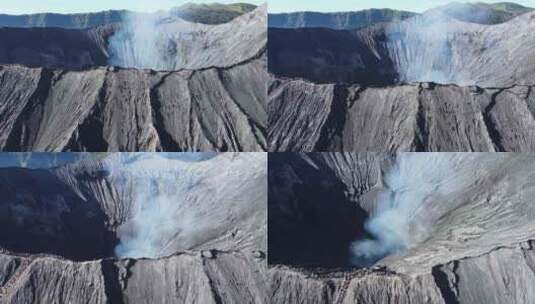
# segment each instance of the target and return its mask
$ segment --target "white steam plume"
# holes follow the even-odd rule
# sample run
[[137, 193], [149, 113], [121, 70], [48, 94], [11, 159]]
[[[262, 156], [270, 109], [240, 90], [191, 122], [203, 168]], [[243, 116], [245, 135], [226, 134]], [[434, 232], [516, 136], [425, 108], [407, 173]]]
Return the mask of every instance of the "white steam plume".
[[362, 266], [369, 266], [388, 255], [401, 253], [428, 237], [432, 228], [432, 224], [441, 213], [454, 207], [461, 202], [455, 199], [455, 195], [474, 184], [477, 177], [485, 167], [483, 163], [477, 159], [477, 153], [466, 155], [459, 153], [403, 153], [398, 155], [396, 163], [384, 177], [385, 189], [379, 194], [375, 211], [371, 218], [365, 223], [365, 228], [372, 237], [354, 242], [351, 247], [353, 265]]
[[172, 57], [176, 55], [176, 45], [172, 39], [159, 26], [168, 14], [163, 12], [153, 13], [139, 13], [129, 12], [126, 17], [120, 30], [115, 33], [109, 40], [109, 45], [108, 47], [110, 56], [109, 61], [109, 65], [131, 68], [162, 70], [169, 70], [174, 68]]
[[[432, 82], [446, 84], [472, 85], [476, 82], [469, 67], [471, 60], [478, 57], [477, 51], [485, 49], [484, 41], [481, 41], [482, 36], [477, 33], [483, 26], [474, 23], [464, 22], [459, 20], [480, 20], [489, 18], [488, 13], [473, 9], [469, 6], [460, 5], [454, 7], [455, 11], [449, 10], [447, 14], [444, 8], [439, 8], [397, 23], [390, 24], [386, 30], [388, 51], [394, 63], [399, 74], [399, 82]], [[454, 14], [454, 18], [448, 14]]]
[[116, 256], [121, 257], [139, 258], [143, 257], [158, 258], [172, 253], [173, 241], [179, 236], [186, 237], [196, 231], [202, 230], [202, 217], [197, 213], [189, 198], [189, 192], [192, 187], [201, 182], [204, 177], [199, 171], [192, 168], [197, 162], [213, 157], [213, 153], [142, 153], [123, 156], [107, 161], [112, 181], [120, 191], [125, 190], [135, 190], [130, 195], [132, 200], [130, 213], [131, 217], [118, 230], [119, 243], [115, 249]]

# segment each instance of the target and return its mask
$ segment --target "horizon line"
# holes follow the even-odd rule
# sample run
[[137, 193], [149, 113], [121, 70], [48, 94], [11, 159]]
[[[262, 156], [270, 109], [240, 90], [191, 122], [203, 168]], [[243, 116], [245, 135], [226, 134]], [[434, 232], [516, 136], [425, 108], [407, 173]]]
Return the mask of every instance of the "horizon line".
[[467, 0], [469, 1], [452, 1], [446, 4], [438, 5], [425, 9], [417, 9], [413, 10], [407, 9], [400, 9], [388, 7], [374, 7], [364, 8], [352, 10], [311, 10], [303, 9], [305, 10], [282, 11], [270, 11], [268, 6], [268, 14], [283, 14], [306, 13], [323, 13], [327, 14], [358, 12], [372, 10], [390, 10], [394, 11], [407, 12], [419, 14], [424, 13], [429, 10], [457, 3], [458, 4], [513, 4], [521, 6], [527, 8], [535, 9], [535, 2], [533, 6], [529, 6], [515, 2], [507, 1], [493, 2], [479, 1], [477, 0], [473, 1]]
[[217, 2], [217, 1], [202, 3], [197, 3], [192, 0], [181, 4], [178, 3], [172, 6], [161, 8], [153, 10], [140, 10], [124, 8], [114, 8], [95, 10], [90, 10], [70, 11], [64, 12], [45, 10], [41, 11], [27, 12], [11, 12], [9, 11], [5, 12], [0, 10], [0, 15], [18, 16], [37, 15], [45, 14], [66, 15], [89, 14], [96, 14], [106, 12], [112, 12], [114, 11], [119, 12], [123, 11], [123, 12], [148, 13], [155, 13], [163, 11], [167, 11], [176, 8], [191, 4], [198, 5], [209, 5], [218, 4], [225, 5], [246, 4], [253, 5], [257, 7], [264, 5], [268, 0], [263, 1], [249, 2], [244, 1], [226, 2]]

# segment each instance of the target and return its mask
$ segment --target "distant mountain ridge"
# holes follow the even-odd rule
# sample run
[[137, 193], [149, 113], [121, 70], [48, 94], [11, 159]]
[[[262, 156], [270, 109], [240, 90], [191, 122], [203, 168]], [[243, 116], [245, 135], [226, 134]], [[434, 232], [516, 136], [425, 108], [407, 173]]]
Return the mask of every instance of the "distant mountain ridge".
[[[274, 28], [308, 28], [317, 27], [335, 29], [358, 29], [380, 23], [400, 21], [420, 14], [413, 12], [388, 9], [366, 9], [368, 10], [328, 13], [304, 11], [305, 12], [281, 13], [269, 14], [268, 19], [268, 26]], [[429, 10], [432, 11], [439, 11], [451, 17], [462, 21], [481, 24], [499, 24], [510, 20], [520, 15], [533, 11], [534, 8], [527, 7], [514, 3], [509, 2], [491, 3], [485, 3], [481, 2], [473, 3], [452, 2], [452, 3]]]
[[404, 20], [417, 14], [412, 12], [404, 11], [400, 11], [389, 9], [370, 9], [361, 11], [329, 13], [311, 12], [304, 12], [269, 14], [268, 19], [268, 23], [269, 27], [286, 28], [319, 27], [338, 29], [354, 29], [364, 27], [378, 23]]
[[454, 2], [431, 10], [440, 10], [447, 15], [458, 20], [468, 22], [482, 24], [497, 24], [506, 22], [516, 17], [534, 10], [534, 8], [527, 7], [514, 3], [507, 2], [495, 3], [485, 3], [481, 2], [475, 3], [466, 3]]
[[95, 161], [103, 159], [109, 155], [109, 153], [103, 153], [99, 152], [95, 153], [44, 153], [20, 152], [5, 152], [0, 155], [0, 168], [18, 167], [21, 168], [52, 168], [65, 165], [71, 163], [75, 163], [84, 160], [90, 160]]
[[56, 27], [72, 29], [78, 29], [94, 27], [111, 23], [120, 22], [123, 20], [128, 11], [124, 10], [114, 10], [95, 13], [71, 14], [44, 13], [24, 15], [16, 15], [0, 14], [0, 26], [7, 27], [20, 27], [24, 28], [33, 27]]
[[220, 3], [204, 4], [188, 3], [176, 8], [171, 9], [171, 13], [176, 16], [188, 21], [207, 24], [215, 24], [226, 23], [239, 16], [252, 11], [258, 7], [256, 5], [245, 3], [221, 4]]
[[[130, 11], [126, 10], [112, 10], [92, 13], [68, 14], [46, 13], [19, 15], [0, 14], [0, 27], [57, 27], [71, 29], [79, 29], [90, 28], [123, 21]], [[210, 4], [198, 4], [188, 3], [181, 6], [171, 9], [170, 12], [173, 16], [179, 17], [187, 21], [208, 24], [219, 24], [228, 22], [245, 13], [253, 11], [256, 7], [255, 5], [243, 3], [225, 4], [220, 4], [216, 3]]]

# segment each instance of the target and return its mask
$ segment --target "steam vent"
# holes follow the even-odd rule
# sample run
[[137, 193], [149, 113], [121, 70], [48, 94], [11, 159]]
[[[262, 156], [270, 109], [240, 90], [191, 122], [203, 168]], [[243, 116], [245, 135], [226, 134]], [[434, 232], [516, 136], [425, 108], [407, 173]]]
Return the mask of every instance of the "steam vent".
[[267, 159], [264, 153], [219, 154], [207, 153], [134, 153], [102, 155], [90, 154], [79, 156], [64, 153], [59, 162], [51, 154], [26, 157], [20, 154], [4, 155], [0, 174], [2, 203], [0, 209], [0, 298], [3, 303], [266, 303], [268, 292], [266, 280], [266, 241]]

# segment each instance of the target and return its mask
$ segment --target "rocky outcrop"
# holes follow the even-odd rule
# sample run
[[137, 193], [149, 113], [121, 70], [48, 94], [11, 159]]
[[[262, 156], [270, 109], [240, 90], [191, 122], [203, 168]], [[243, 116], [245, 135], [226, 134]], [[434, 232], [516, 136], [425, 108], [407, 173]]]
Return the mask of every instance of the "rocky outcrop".
[[[534, 248], [533, 205], [528, 197], [535, 191], [532, 185], [535, 158], [531, 155], [484, 153], [469, 154], [452, 152], [434, 156], [423, 152], [409, 157], [422, 159], [421, 165], [405, 167], [416, 176], [424, 171], [443, 170], [432, 160], [445, 159], [455, 167], [453, 175], [444, 174], [445, 179], [427, 180], [437, 187], [425, 200], [425, 204], [411, 213], [411, 221], [422, 219], [430, 225], [425, 235], [403, 252], [393, 253], [370, 267], [357, 269], [350, 260], [333, 266], [325, 256], [339, 257], [350, 250], [351, 241], [338, 236], [353, 227], [354, 241], [366, 237], [364, 222], [380, 212], [379, 201], [380, 192], [391, 187], [385, 177], [398, 166], [398, 159], [406, 156], [375, 153], [311, 153], [307, 154], [277, 154], [269, 160], [270, 181], [269, 198], [269, 252], [271, 295], [274, 303], [487, 303], [529, 303], [533, 297], [534, 269]], [[315, 243], [314, 247], [295, 247], [293, 252], [275, 245], [286, 242]], [[417, 222], [412, 222], [410, 228], [413, 235], [419, 234]], [[449, 192], [446, 197], [442, 191], [447, 183]], [[316, 235], [316, 231], [326, 231], [327, 236]], [[461, 181], [456, 188], [451, 181]], [[329, 241], [339, 245], [330, 247]], [[423, 187], [427, 185], [418, 184], [412, 186]], [[303, 260], [305, 253], [310, 259]], [[272, 243], [276, 250], [271, 252]]]
[[535, 147], [534, 97], [532, 93], [532, 86], [517, 86], [500, 89], [496, 88], [464, 87], [426, 83], [378, 87], [336, 84], [315, 84], [301, 80], [273, 79], [270, 88], [268, 143], [271, 151], [487, 151], [532, 151]]

